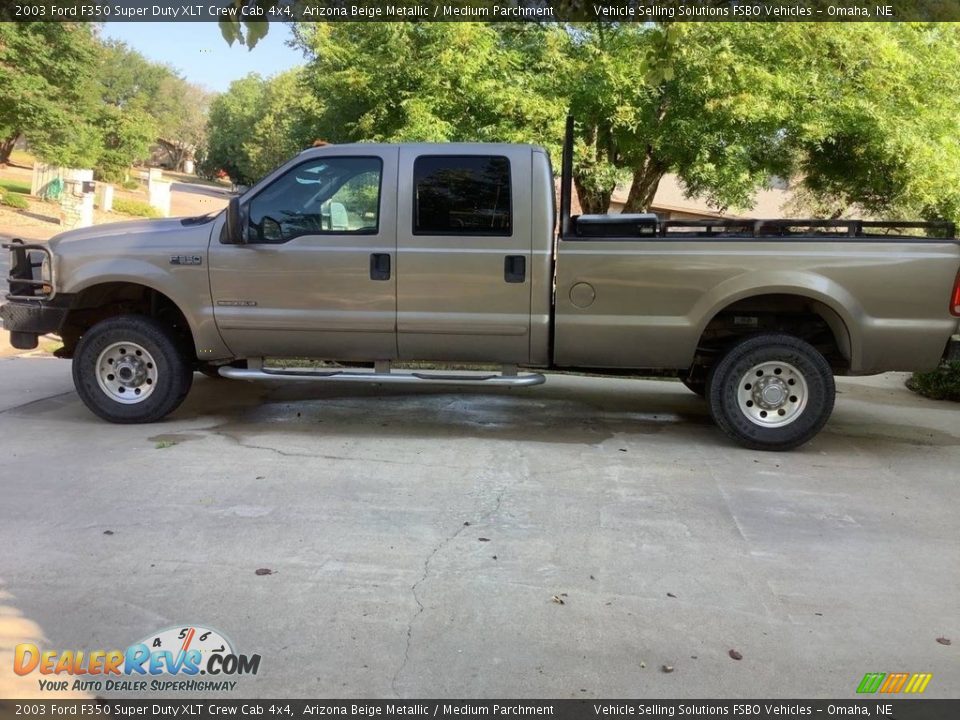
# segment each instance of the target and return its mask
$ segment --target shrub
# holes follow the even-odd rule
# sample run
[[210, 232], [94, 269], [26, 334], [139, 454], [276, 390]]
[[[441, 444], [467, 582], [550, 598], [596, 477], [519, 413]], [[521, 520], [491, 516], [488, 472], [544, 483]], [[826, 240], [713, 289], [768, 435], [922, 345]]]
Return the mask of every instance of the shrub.
[[0, 199], [0, 204], [17, 209], [29, 209], [29, 201], [22, 195], [10, 192], [5, 192]]
[[162, 217], [160, 211], [145, 202], [123, 198], [116, 198], [113, 203], [113, 211], [119, 213], [135, 216], [151, 218], [155, 218]]
[[141, 186], [137, 179], [129, 178], [124, 180], [120, 184], [121, 187], [126, 190], [139, 190]]
[[928, 372], [916, 373], [905, 383], [909, 389], [930, 399], [960, 401], [960, 361], [946, 363], [936, 370]]

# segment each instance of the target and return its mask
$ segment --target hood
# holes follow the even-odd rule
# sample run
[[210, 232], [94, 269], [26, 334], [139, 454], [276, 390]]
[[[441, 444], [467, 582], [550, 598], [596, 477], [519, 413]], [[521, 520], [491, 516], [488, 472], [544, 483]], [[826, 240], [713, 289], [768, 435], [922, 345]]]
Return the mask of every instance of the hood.
[[55, 253], [59, 247], [80, 241], [122, 237], [134, 241], [139, 240], [138, 236], [155, 241], [161, 238], [173, 241], [172, 233], [182, 233], [187, 236], [191, 233], [184, 233], [190, 226], [199, 224], [188, 218], [161, 218], [102, 224], [68, 231], [54, 236], [49, 242], [49, 246]]

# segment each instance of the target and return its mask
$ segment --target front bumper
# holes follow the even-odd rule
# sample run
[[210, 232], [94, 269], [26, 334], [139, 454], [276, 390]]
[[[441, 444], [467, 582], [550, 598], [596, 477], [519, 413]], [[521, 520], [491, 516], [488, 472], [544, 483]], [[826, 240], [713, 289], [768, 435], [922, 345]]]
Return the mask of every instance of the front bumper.
[[3, 329], [10, 331], [10, 343], [14, 348], [27, 350], [37, 348], [39, 335], [59, 332], [72, 305], [73, 295], [59, 293], [52, 301], [9, 301], [0, 307], [0, 319], [3, 323]]
[[[17, 238], [8, 243], [2, 244], [2, 248], [10, 251], [10, 270], [7, 278], [9, 291], [6, 295], [7, 303], [0, 306], [0, 319], [5, 330], [9, 331], [11, 345], [18, 349], [32, 349], [38, 346], [39, 335], [59, 331], [73, 302], [73, 295], [61, 295], [57, 293], [53, 253], [46, 244], [28, 244]], [[43, 278], [42, 268], [46, 265], [50, 277]]]

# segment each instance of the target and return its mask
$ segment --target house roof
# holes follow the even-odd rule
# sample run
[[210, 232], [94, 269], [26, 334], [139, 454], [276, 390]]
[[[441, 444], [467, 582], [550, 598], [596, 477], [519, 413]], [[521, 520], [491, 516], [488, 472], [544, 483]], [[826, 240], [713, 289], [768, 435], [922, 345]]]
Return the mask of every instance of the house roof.
[[[711, 206], [704, 199], [696, 197], [687, 198], [678, 177], [673, 174], [667, 174], [661, 180], [651, 208], [652, 211], [666, 211], [713, 217], [723, 217], [740, 218], [747, 217], [782, 218], [788, 215], [784, 207], [794, 194], [787, 189], [772, 188], [761, 190], [754, 195], [754, 207], [745, 209], [737, 208], [728, 208], [724, 213]], [[612, 206], [622, 207], [626, 201], [629, 190], [629, 186], [618, 186], [612, 197]]]
[[[748, 218], [755, 217], [772, 219], [783, 218], [790, 216], [784, 206], [792, 199], [793, 194], [789, 189], [773, 188], [758, 191], [754, 197], [754, 208], [743, 209], [729, 208], [724, 213], [712, 207], [702, 198], [687, 198], [677, 176], [673, 174], [667, 174], [662, 178], [650, 210], [656, 212], [707, 217]], [[623, 185], [616, 188], [611, 199], [611, 211], [620, 212], [627, 199], [629, 186]], [[574, 216], [583, 212], [574, 186], [571, 201], [571, 211]], [[557, 196], [559, 199], [559, 179], [556, 179]]]

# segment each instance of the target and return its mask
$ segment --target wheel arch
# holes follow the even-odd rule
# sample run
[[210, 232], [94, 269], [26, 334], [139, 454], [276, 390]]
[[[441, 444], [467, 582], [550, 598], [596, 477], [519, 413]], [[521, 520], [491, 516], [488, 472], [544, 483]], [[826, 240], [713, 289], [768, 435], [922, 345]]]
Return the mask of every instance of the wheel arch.
[[[844, 288], [821, 276], [795, 276], [788, 282], [736, 288], [711, 299], [711, 305], [702, 314], [703, 320], [697, 329], [697, 356], [701, 358], [703, 349], [722, 349], [725, 339], [731, 342], [761, 330], [797, 333], [799, 337], [810, 340], [818, 322], [828, 331], [831, 347], [823, 347], [831, 363], [839, 373], [857, 368], [860, 364], [861, 354], [857, 317], [863, 316], [858, 303]], [[738, 326], [736, 322], [737, 318], [758, 318], [757, 327], [747, 322]], [[770, 324], [762, 326], [759, 320], [763, 315]], [[725, 327], [728, 331], [725, 336], [719, 330]]]
[[184, 344], [185, 351], [189, 353], [191, 360], [196, 358], [196, 341], [195, 330], [188, 315], [177, 301], [151, 284], [141, 280], [111, 279], [97, 282], [92, 281], [84, 285], [71, 289], [74, 299], [64, 321], [61, 332], [65, 348], [58, 354], [62, 357], [71, 357], [80, 337], [96, 323], [108, 318], [128, 314], [144, 315], [158, 320], [175, 332]]

